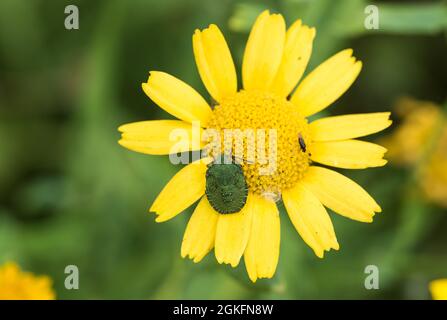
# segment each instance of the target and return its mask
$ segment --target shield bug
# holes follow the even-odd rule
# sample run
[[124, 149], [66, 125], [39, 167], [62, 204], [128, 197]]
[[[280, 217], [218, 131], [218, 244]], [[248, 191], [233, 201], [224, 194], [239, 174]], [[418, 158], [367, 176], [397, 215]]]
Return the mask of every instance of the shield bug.
[[233, 162], [224, 156], [220, 156], [219, 161], [215, 161], [209, 164], [206, 174], [206, 188], [205, 192], [210, 205], [218, 212], [222, 214], [227, 214], [239, 212], [244, 206], [246, 202], [248, 194], [248, 189], [241, 165]]

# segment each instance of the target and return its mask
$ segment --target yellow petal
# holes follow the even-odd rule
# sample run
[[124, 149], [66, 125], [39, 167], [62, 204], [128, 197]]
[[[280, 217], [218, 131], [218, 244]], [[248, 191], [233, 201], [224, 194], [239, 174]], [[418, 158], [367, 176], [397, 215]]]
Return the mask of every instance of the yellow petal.
[[189, 122], [200, 121], [202, 127], [205, 127], [208, 120], [211, 115], [212, 111], [208, 104], [197, 91], [182, 81], [166, 73], [157, 71], [151, 71], [147, 83], [143, 83], [142, 87], [145, 93], [159, 106], [166, 111], [179, 119]]
[[196, 30], [193, 36], [193, 46], [194, 54], [199, 73], [204, 84], [211, 96], [218, 102], [224, 97], [236, 93], [237, 89], [237, 78], [234, 63], [230, 51], [223, 35], [217, 26], [213, 24], [202, 31]]
[[252, 199], [252, 195], [249, 194], [246, 205], [244, 207], [240, 212], [231, 214], [220, 214], [217, 225], [215, 244], [215, 253], [217, 261], [220, 263], [230, 264], [232, 267], [236, 267], [239, 263], [241, 257], [246, 247], [249, 238], [251, 226], [253, 209]]
[[265, 90], [269, 89], [276, 75], [282, 59], [286, 32], [285, 22], [282, 16], [278, 14], [270, 14], [267, 10], [259, 15], [252, 29], [248, 39], [244, 55], [242, 69], [243, 85], [245, 89], [252, 90], [254, 89]]
[[315, 36], [315, 29], [301, 24], [301, 20], [298, 20], [287, 30], [284, 51], [281, 63], [272, 86], [271, 90], [281, 96], [286, 97], [295, 87], [302, 76], [308, 63], [312, 50], [313, 40]]
[[447, 279], [437, 279], [439, 280], [432, 281], [430, 284], [430, 291], [434, 300], [447, 300]]
[[131, 123], [120, 126], [118, 130], [123, 133], [119, 144], [128, 149], [138, 152], [155, 155], [163, 155], [181, 152], [199, 150], [206, 144], [200, 140], [204, 129], [186, 122], [179, 120], [156, 120], [152, 121], [144, 121]]
[[294, 188], [284, 191], [282, 195], [285, 207], [292, 222], [298, 232], [305, 242], [312, 248], [314, 252], [319, 258], [323, 258], [324, 250], [328, 251], [332, 248], [338, 250], [339, 248], [332, 222], [326, 210], [316, 196], [301, 183], [299, 182]]
[[219, 214], [211, 207], [207, 199], [204, 195], [196, 208], [189, 221], [184, 235], [181, 250], [181, 256], [184, 258], [188, 256], [196, 263], [202, 260], [205, 255], [214, 247], [216, 228]]
[[322, 110], [327, 107], [340, 97], [351, 85], [357, 77], [360, 72], [362, 65], [360, 61], [356, 61], [352, 54], [352, 49], [346, 49], [333, 56], [321, 64], [306, 77], [299, 85], [296, 91], [292, 96], [291, 100], [298, 108], [301, 113], [305, 116], [310, 116]]
[[362, 222], [371, 222], [375, 212], [381, 212], [381, 208], [369, 194], [361, 187], [356, 183], [343, 175], [331, 170], [324, 168], [311, 165], [308, 169], [302, 181], [305, 187], [311, 191], [324, 205], [340, 215]]
[[376, 144], [357, 140], [346, 140], [342, 141], [316, 142], [311, 144], [309, 150], [311, 154], [311, 159], [316, 162], [335, 167], [350, 169], [362, 169], [370, 167], [377, 167], [385, 165], [387, 162], [383, 157], [387, 149]]
[[329, 141], [353, 139], [375, 133], [383, 130], [391, 125], [392, 121], [389, 120], [390, 112], [381, 112], [379, 113], [356, 114], [328, 117], [319, 119], [310, 123], [310, 130], [313, 141]]
[[259, 278], [271, 278], [275, 273], [279, 257], [280, 247], [280, 222], [279, 213], [275, 203], [256, 195], [253, 195], [253, 217], [251, 230], [249, 240], [244, 255], [244, 260], [249, 277], [254, 283]]
[[210, 160], [206, 158], [194, 162], [184, 167], [170, 180], [155, 200], [149, 211], [154, 212], [158, 215], [155, 222], [163, 222], [172, 218], [187, 208], [204, 195], [205, 189], [207, 164]]

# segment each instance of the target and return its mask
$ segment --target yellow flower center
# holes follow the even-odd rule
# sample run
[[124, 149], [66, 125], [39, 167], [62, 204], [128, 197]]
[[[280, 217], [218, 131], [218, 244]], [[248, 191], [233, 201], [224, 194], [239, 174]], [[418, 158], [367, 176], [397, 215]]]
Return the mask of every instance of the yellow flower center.
[[[310, 138], [307, 120], [298, 112], [297, 107], [285, 99], [271, 93], [242, 90], [230, 97], [224, 99], [214, 108], [212, 116], [208, 125], [208, 129], [213, 129], [218, 132], [221, 140], [221, 148], [226, 154], [229, 149], [225, 149], [225, 141], [232, 141], [229, 146], [233, 155], [238, 154], [236, 145], [237, 137], [242, 137], [243, 143], [243, 159], [234, 159], [240, 160], [249, 190], [251, 192], [267, 196], [274, 196], [294, 186], [303, 175], [309, 165], [309, 152]], [[225, 135], [233, 131], [233, 140], [226, 140]]]

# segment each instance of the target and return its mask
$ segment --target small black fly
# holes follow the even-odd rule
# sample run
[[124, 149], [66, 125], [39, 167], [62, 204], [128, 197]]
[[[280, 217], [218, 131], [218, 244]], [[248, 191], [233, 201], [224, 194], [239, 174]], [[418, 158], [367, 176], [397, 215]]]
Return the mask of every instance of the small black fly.
[[298, 136], [298, 141], [302, 152], [306, 152], [307, 149], [304, 139], [300, 133]]

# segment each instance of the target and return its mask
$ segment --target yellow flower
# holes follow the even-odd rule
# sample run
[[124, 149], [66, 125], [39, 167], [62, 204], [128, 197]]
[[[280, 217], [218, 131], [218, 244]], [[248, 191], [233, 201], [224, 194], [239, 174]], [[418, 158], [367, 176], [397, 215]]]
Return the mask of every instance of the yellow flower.
[[52, 283], [50, 278], [46, 276], [36, 276], [31, 273], [21, 271], [19, 267], [13, 262], [9, 262], [0, 267], [0, 300], [51, 300], [55, 299], [55, 294], [52, 288]]
[[[325, 206], [346, 217], [363, 222], [371, 222], [375, 213], [382, 209], [367, 192], [353, 181], [335, 171], [310, 163], [315, 162], [340, 168], [357, 169], [382, 166], [387, 162], [383, 158], [386, 149], [378, 145], [354, 139], [383, 130], [391, 124], [389, 112], [328, 117], [308, 123], [306, 118], [326, 108], [341, 96], [352, 85], [363, 65], [353, 57], [351, 49], [344, 50], [328, 59], [313, 71], [297, 86], [310, 58], [315, 30], [297, 21], [287, 29], [282, 16], [264, 11], [257, 19], [250, 33], [243, 58], [242, 73], [243, 89], [238, 91], [236, 71], [231, 54], [223, 35], [217, 26], [211, 25], [202, 31], [196, 30], [193, 36], [193, 50], [200, 77], [216, 104], [213, 108], [191, 87], [177, 78], [159, 71], [152, 71], [147, 82], [142, 84], [144, 92], [163, 109], [179, 119], [137, 122], [124, 125], [119, 128], [122, 133], [121, 145], [131, 150], [148, 154], [169, 155], [177, 141], [169, 138], [174, 129], [188, 130], [189, 143], [181, 144], [176, 151], [190, 151], [204, 148], [204, 143], [195, 141], [194, 135], [205, 135], [210, 128], [224, 137], [226, 129], [241, 130], [254, 129], [257, 137], [263, 136], [256, 131], [265, 129], [264, 141], [274, 141], [256, 154], [255, 161], [249, 161], [248, 153], [256, 148], [248, 136], [242, 137], [247, 146], [241, 166], [248, 189], [248, 197], [241, 211], [231, 214], [220, 214], [211, 206], [206, 193], [206, 175], [209, 159], [201, 159], [182, 168], [162, 190], [149, 210], [157, 214], [156, 222], [169, 220], [200, 200], [187, 225], [180, 254], [198, 262], [213, 249], [218, 262], [237, 266], [243, 256], [249, 277], [253, 282], [260, 278], [271, 278], [275, 273], [280, 249], [280, 217], [274, 198], [281, 196], [291, 220], [297, 231], [318, 257], [323, 257], [324, 251], [339, 248], [332, 223]], [[265, 169], [260, 153], [274, 151], [275, 168], [268, 175], [260, 169]], [[201, 128], [195, 130], [190, 125], [198, 122]]]
[[439, 280], [435, 280], [430, 283], [430, 291], [434, 300], [447, 300], [447, 279], [437, 279]]
[[444, 207], [447, 207], [447, 129], [446, 120], [440, 107], [434, 103], [416, 100], [409, 98], [401, 98], [396, 105], [397, 112], [404, 120], [391, 135], [383, 139], [382, 142], [389, 150], [388, 156], [391, 162], [397, 165], [415, 167], [416, 173], [418, 177], [419, 186], [427, 199]]

